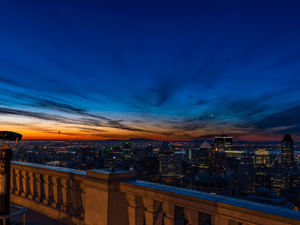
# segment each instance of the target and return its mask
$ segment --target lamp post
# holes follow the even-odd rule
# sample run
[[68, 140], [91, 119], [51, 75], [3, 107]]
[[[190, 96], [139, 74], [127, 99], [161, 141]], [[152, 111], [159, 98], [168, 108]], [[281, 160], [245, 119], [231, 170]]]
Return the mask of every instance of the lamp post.
[[[10, 212], [10, 178], [11, 164], [11, 160], [13, 156], [13, 152], [12, 148], [16, 147], [18, 143], [22, 138], [22, 135], [14, 132], [6, 131], [0, 131], [0, 138], [4, 141], [16, 141], [16, 145], [11, 147], [9, 144], [5, 143], [0, 147], [0, 215], [8, 215]], [[0, 224], [2, 224], [1, 220]]]

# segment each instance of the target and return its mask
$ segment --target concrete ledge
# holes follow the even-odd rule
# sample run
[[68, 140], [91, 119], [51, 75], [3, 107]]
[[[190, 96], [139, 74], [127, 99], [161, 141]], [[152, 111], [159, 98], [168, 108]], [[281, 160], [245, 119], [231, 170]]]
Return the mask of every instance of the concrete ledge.
[[26, 207], [38, 212], [46, 215], [52, 218], [60, 221], [66, 224], [71, 225], [84, 225], [84, 221], [79, 217], [74, 216], [67, 212], [65, 212], [59, 209], [46, 205], [43, 204], [39, 202], [34, 201], [24, 197], [16, 195], [12, 193], [11, 192], [10, 197], [11, 201], [18, 204]]
[[115, 169], [115, 171], [114, 172], [110, 172], [109, 168], [104, 168], [106, 169], [101, 169], [87, 170], [86, 172], [86, 176], [102, 180], [110, 181], [115, 180], [121, 180], [125, 179], [134, 178], [136, 177], [136, 173], [135, 171], [131, 171], [119, 169]]

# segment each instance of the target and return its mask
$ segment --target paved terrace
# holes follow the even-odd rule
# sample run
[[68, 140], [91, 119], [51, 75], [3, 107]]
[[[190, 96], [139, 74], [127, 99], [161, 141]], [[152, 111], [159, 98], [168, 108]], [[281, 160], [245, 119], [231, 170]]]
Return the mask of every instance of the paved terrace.
[[252, 202], [190, 190], [136, 180], [136, 172], [117, 169], [113, 174], [107, 169], [82, 171], [66, 169], [22, 162], [12, 162], [11, 181], [11, 200], [17, 204], [24, 206], [54, 219], [58, 222], [62, 222], [66, 224], [104, 225], [144, 225], [163, 225], [178, 225], [182, 224], [199, 225], [211, 224], [216, 225], [238, 225], [242, 224], [252, 225], [256, 224], [267, 225], [275, 225], [300, 224], [300, 212]]
[[[30, 209], [27, 209], [26, 214], [26, 225], [64, 225], [66, 224], [58, 220], [52, 218], [43, 214]], [[11, 225], [23, 225], [23, 215], [20, 215], [13, 217], [10, 219]], [[11, 202], [11, 205], [18, 205], [12, 202]], [[11, 210], [11, 214], [12, 213], [15, 211]]]

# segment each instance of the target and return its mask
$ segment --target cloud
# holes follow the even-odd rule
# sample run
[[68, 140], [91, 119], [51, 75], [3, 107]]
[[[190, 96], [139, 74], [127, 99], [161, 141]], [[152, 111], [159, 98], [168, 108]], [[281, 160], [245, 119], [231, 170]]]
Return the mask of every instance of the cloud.
[[276, 133], [289, 132], [295, 132], [300, 133], [299, 131], [300, 123], [300, 105], [293, 107], [273, 114], [266, 117], [264, 119], [254, 123], [254, 124], [257, 129], [264, 130], [264, 129], [269, 130], [274, 129], [271, 131]]

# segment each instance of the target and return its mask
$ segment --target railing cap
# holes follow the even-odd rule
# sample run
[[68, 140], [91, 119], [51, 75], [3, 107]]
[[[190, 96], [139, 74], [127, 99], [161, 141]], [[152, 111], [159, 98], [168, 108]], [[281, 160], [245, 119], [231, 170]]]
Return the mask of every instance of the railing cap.
[[88, 177], [104, 180], [110, 181], [113, 180], [121, 180], [125, 179], [134, 178], [136, 177], [136, 171], [132, 171], [119, 169], [115, 169], [114, 172], [111, 172], [109, 168], [104, 168], [106, 169], [99, 169], [87, 170], [86, 175]]

